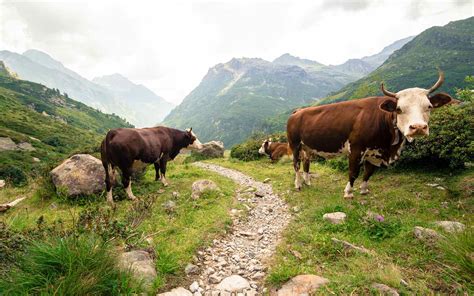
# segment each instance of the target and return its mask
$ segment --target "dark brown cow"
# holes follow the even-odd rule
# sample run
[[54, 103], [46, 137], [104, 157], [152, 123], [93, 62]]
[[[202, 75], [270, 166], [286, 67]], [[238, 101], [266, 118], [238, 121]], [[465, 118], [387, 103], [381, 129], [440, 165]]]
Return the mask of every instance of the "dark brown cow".
[[268, 155], [272, 162], [275, 162], [282, 158], [282, 157], [286, 155], [290, 155], [290, 154], [287, 143], [273, 142], [269, 139], [264, 141], [258, 152], [262, 155]]
[[353, 198], [352, 189], [355, 180], [358, 176], [361, 164], [364, 164], [365, 170], [361, 187], [361, 194], [368, 194], [367, 182], [377, 167], [389, 165], [399, 158], [402, 149], [406, 140], [410, 142], [416, 137], [428, 135], [429, 131], [428, 124], [431, 109], [442, 106], [454, 100], [448, 94], [440, 93], [430, 96], [429, 94], [441, 86], [444, 80], [444, 75], [441, 71], [439, 78], [435, 85], [431, 89], [412, 88], [393, 93], [386, 90], [382, 83], [381, 88], [386, 97], [372, 97], [320, 106], [305, 108], [294, 112], [289, 118], [287, 125], [287, 133], [289, 145], [293, 152], [294, 169], [296, 173], [295, 182], [295, 188], [300, 189], [302, 185], [301, 177], [299, 173], [301, 158], [303, 158], [304, 181], [308, 186], [310, 182], [309, 168], [310, 164], [310, 154], [315, 154], [326, 158], [340, 154], [347, 154], [349, 158], [349, 181], [344, 191], [344, 197]]
[[154, 163], [156, 174], [155, 180], [161, 179], [164, 185], [168, 185], [165, 177], [167, 161], [172, 160], [177, 156], [182, 148], [191, 148], [200, 149], [202, 145], [191, 129], [185, 131], [159, 126], [161, 127], [144, 128], [140, 129], [132, 128], [121, 128], [110, 130], [107, 134], [101, 145], [101, 158], [106, 174], [107, 201], [113, 205], [112, 188], [112, 181], [114, 169], [116, 167], [120, 168], [122, 175], [122, 182], [129, 198], [135, 201], [136, 197], [132, 194], [130, 178], [132, 173], [132, 166], [135, 161], [139, 161], [149, 164]]

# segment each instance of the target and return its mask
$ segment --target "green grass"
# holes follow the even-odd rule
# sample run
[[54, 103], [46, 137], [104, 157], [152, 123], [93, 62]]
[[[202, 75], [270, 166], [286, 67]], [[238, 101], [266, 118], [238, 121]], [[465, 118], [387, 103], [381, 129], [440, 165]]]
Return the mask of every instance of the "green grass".
[[[437, 171], [381, 169], [372, 178], [369, 185], [371, 192], [368, 196], [362, 196], [356, 192], [354, 200], [345, 200], [342, 196], [347, 180], [347, 173], [322, 164], [312, 164], [311, 171], [319, 176], [313, 179], [311, 187], [305, 186], [301, 192], [293, 190], [294, 173], [290, 162], [284, 161], [273, 165], [267, 160], [244, 162], [231, 159], [209, 160], [221, 165], [239, 170], [261, 181], [269, 177], [274, 188], [289, 204], [300, 208], [287, 229], [270, 267], [267, 283], [272, 286], [278, 286], [297, 274], [313, 273], [330, 279], [330, 284], [322, 290], [323, 294], [377, 294], [369, 288], [373, 282], [383, 283], [395, 288], [405, 295], [472, 293], [472, 250], [473, 238], [471, 230], [460, 238], [444, 233], [450, 245], [427, 245], [413, 238], [413, 226], [421, 226], [436, 229], [434, 222], [440, 220], [459, 221], [471, 229], [473, 222], [474, 201], [472, 195], [473, 169], [452, 175], [450, 171]], [[366, 247], [376, 253], [372, 256], [347, 251], [331, 242], [332, 237], [348, 241], [356, 245]], [[341, 225], [330, 225], [322, 219], [323, 213], [343, 210], [347, 215], [347, 222]], [[366, 217], [368, 211], [383, 215], [385, 219], [381, 224]], [[426, 183], [439, 183], [448, 190], [440, 190], [426, 185]], [[408, 288], [399, 283], [401, 278], [409, 283]]]
[[0, 290], [3, 295], [21, 295], [26, 294], [49, 295], [95, 295], [114, 294], [131, 295], [134, 289], [131, 283], [131, 276], [126, 272], [120, 271], [117, 264], [117, 255], [110, 245], [93, 236], [72, 236], [65, 238], [50, 238], [46, 241], [33, 241], [24, 254], [6, 276], [0, 280]]
[[[171, 186], [165, 187], [159, 182], [155, 182], [153, 166], [149, 167], [143, 179], [132, 184], [133, 192], [150, 207], [141, 211], [142, 207], [126, 199], [116, 201], [117, 208], [114, 213], [105, 202], [105, 196], [92, 196], [89, 202], [83, 201], [79, 202], [58, 197], [49, 189], [44, 187], [51, 183], [38, 181], [30, 186], [19, 188], [9, 187], [0, 192], [0, 202], [11, 200], [13, 196], [30, 196], [17, 207], [0, 216], [0, 220], [13, 232], [26, 235], [38, 228], [38, 220], [43, 228], [55, 226], [65, 232], [74, 229], [87, 236], [93, 233], [119, 248], [137, 248], [150, 247], [155, 250], [158, 277], [155, 282], [155, 289], [164, 290], [181, 284], [185, 281], [184, 268], [192, 259], [197, 250], [210, 244], [214, 238], [224, 234], [231, 222], [228, 211], [233, 207], [237, 207], [233, 198], [236, 185], [230, 180], [185, 163], [181, 156], [168, 164], [167, 176]], [[207, 192], [198, 200], [191, 199], [191, 184], [198, 179], [210, 179], [217, 183], [221, 190]], [[168, 214], [161, 205], [169, 200], [176, 202], [176, 210]], [[125, 195], [122, 188], [116, 188], [113, 195], [121, 199]], [[172, 197], [173, 191], [179, 192], [179, 198]], [[158, 190], [165, 190], [161, 194]]]

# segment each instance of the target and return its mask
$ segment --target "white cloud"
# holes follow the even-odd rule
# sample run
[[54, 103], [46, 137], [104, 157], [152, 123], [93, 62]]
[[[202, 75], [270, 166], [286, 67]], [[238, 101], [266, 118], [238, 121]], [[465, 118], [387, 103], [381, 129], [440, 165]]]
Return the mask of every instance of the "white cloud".
[[95, 1], [91, 0], [69, 1], [0, 1], [0, 48], [20, 52], [32, 48], [44, 50], [69, 67], [88, 78], [118, 72], [136, 82], [144, 84], [166, 99], [178, 103], [198, 84], [209, 68], [218, 63], [227, 61], [234, 57], [260, 57], [271, 60], [286, 52], [328, 64], [343, 63], [347, 58], [360, 57], [375, 53], [393, 41], [416, 34], [433, 25], [444, 25], [450, 21], [471, 16], [473, 12], [466, 8], [470, 1], [461, 0], [443, 1], [400, 1], [351, 0], [317, 1], [250, 1]]

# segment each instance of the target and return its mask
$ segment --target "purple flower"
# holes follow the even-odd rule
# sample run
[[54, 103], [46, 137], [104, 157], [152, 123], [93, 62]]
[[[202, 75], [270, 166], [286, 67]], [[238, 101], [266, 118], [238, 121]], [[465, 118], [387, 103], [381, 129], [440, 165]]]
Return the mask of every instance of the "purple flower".
[[376, 214], [378, 215], [374, 215], [376, 216], [374, 217], [376, 221], [381, 222], [385, 221], [384, 220], [384, 217], [382, 215]]

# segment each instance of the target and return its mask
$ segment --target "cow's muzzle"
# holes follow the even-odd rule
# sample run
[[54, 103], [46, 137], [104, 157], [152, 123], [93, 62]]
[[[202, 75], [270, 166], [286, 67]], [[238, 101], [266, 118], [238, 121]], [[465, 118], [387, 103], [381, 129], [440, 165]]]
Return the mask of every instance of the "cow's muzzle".
[[425, 136], [429, 134], [428, 124], [413, 124], [409, 126], [409, 133], [406, 135], [412, 137], [416, 137]]

